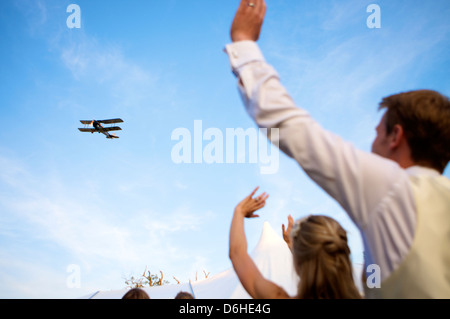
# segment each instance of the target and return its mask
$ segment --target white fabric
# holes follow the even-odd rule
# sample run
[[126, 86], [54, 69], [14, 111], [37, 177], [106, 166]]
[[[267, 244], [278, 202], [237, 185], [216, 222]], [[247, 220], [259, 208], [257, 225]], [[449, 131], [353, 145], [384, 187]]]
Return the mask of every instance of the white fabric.
[[[282, 287], [290, 294], [294, 296], [296, 293], [298, 276], [297, 276], [293, 267], [292, 255], [284, 240], [273, 229], [268, 222], [265, 222], [259, 242], [251, 254], [252, 258], [264, 277], [275, 282]], [[162, 286], [150, 287], [144, 289], [152, 299], [173, 299], [179, 291], [190, 292], [197, 299], [248, 299], [250, 297], [240, 283], [233, 269], [231, 268], [223, 272], [209, 278], [189, 283], [165, 285]], [[129, 289], [120, 289], [122, 290], [104, 291], [100, 291], [87, 296], [82, 297], [82, 299], [120, 299]]]
[[362, 232], [368, 264], [376, 264], [380, 266], [382, 280], [388, 277], [401, 263], [408, 253], [413, 242], [417, 219], [416, 205], [408, 175], [436, 175], [436, 171], [420, 167], [404, 170], [396, 163], [376, 155], [357, 150], [354, 146], [319, 126], [304, 109], [297, 107], [280, 81], [278, 74], [265, 60], [257, 44], [252, 41], [243, 41], [227, 45], [225, 50], [228, 54], [233, 72], [239, 79], [238, 87], [243, 101], [249, 114], [261, 128], [279, 128], [280, 136], [278, 142], [282, 151], [297, 161], [309, 176], [341, 205]]
[[[251, 254], [252, 258], [264, 277], [276, 283], [287, 291], [290, 295], [295, 296], [297, 291], [298, 276], [296, 274], [293, 265], [292, 255], [284, 240], [273, 229], [267, 221], [264, 225], [260, 240]], [[184, 291], [192, 293], [196, 299], [249, 299], [250, 297], [240, 283], [233, 269], [230, 269], [206, 279], [189, 283], [165, 285], [156, 287], [150, 287], [144, 289], [152, 299], [173, 299], [179, 291]], [[128, 289], [122, 289], [111, 291], [100, 291], [87, 296], [82, 297], [82, 299], [121, 299]], [[354, 265], [354, 277], [358, 287], [362, 292], [362, 285], [360, 284], [361, 272], [361, 265]]]

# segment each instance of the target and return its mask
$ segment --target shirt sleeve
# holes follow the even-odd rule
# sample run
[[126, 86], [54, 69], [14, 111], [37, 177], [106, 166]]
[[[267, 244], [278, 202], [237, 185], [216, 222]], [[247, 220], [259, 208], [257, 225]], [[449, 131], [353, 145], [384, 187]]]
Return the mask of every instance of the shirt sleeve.
[[[252, 41], [243, 41], [227, 45], [225, 50], [229, 57], [233, 72], [238, 79], [238, 88], [247, 111], [260, 128], [266, 128], [268, 133], [273, 128], [279, 128], [277, 144], [285, 154], [297, 161], [307, 175], [339, 203], [360, 230], [366, 251], [366, 264], [378, 264], [381, 269], [381, 280], [387, 278], [401, 263], [409, 252], [414, 238], [416, 223], [416, 206], [408, 174], [395, 162], [371, 153], [363, 152], [334, 134], [324, 129], [303, 109], [297, 106], [280, 81], [279, 76], [272, 66], [267, 63], [257, 44]], [[274, 137], [268, 134], [269, 140]]]
[[303, 109], [298, 107], [281, 83], [277, 72], [265, 60], [257, 44], [252, 41], [241, 41], [226, 46], [226, 51], [229, 57], [233, 72], [239, 80], [239, 90], [247, 111], [260, 128], [279, 128], [279, 138], [278, 145], [283, 152], [297, 161], [309, 177], [313, 180], [340, 204], [359, 228], [364, 230], [371, 218], [370, 213], [376, 211], [380, 203], [389, 191], [393, 189], [399, 178], [405, 181], [405, 175], [397, 164], [376, 155], [359, 150], [350, 143], [343, 140], [338, 136], [324, 129]]

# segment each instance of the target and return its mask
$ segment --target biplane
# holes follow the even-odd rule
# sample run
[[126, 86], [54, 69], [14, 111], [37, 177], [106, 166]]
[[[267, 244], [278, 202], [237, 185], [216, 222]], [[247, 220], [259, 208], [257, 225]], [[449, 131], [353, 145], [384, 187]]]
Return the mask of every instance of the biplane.
[[[84, 128], [80, 128], [78, 129], [82, 132], [88, 132], [92, 133], [96, 132], [104, 134], [108, 139], [113, 139], [120, 138], [114, 134], [110, 134], [109, 132], [114, 131], [118, 131], [122, 130], [119, 126], [113, 125], [119, 123], [123, 123], [123, 119], [94, 120], [96, 119], [91, 121], [87, 120], [81, 120], [80, 122], [86, 126]], [[105, 127], [101, 125], [104, 124], [108, 125], [112, 124], [112, 126], [109, 126]]]

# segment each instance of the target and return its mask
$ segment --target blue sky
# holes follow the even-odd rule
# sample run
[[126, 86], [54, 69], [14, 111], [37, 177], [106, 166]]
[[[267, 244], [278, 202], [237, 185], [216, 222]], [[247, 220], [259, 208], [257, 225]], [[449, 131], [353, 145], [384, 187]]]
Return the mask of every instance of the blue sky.
[[[362, 261], [362, 247], [358, 232], [337, 204], [307, 178], [295, 162], [281, 154], [278, 173], [262, 176], [259, 163], [207, 164], [175, 164], [170, 155], [176, 141], [171, 140], [172, 131], [180, 127], [194, 132], [194, 121], [201, 120], [204, 129], [253, 128], [254, 124], [245, 113], [223, 48], [229, 41], [229, 28], [239, 1], [167, 0], [163, 1], [7, 0], [0, 3], [0, 36], [1, 40], [0, 105], [2, 124], [0, 137], [0, 298], [75, 298], [100, 290], [125, 288], [124, 278], [142, 273], [146, 266], [154, 273], [163, 271], [166, 279], [175, 284], [172, 275], [184, 282], [203, 278], [203, 270], [213, 275], [231, 267], [228, 257], [228, 232], [234, 206], [257, 185], [271, 195], [260, 219], [249, 221], [246, 226], [250, 250], [257, 243], [265, 220], [280, 233], [289, 213], [298, 218], [311, 213], [329, 214], [339, 220], [349, 232], [353, 260]], [[420, 1], [325, 1], [269, 0], [260, 45], [268, 61], [275, 66], [296, 102], [307, 109], [319, 123], [368, 152], [375, 133], [374, 129], [381, 116], [376, 108], [382, 97], [405, 90], [431, 88], [450, 96], [450, 21], [450, 3], [446, 0]], [[118, 140], [106, 140], [103, 135], [79, 133], [80, 120], [115, 118], [125, 119]], [[366, 24], [368, 4], [377, 3], [381, 9], [381, 29], [369, 29]], [[81, 29], [69, 29], [66, 24], [68, 5], [73, 3], [81, 7]], [[69, 265], [77, 265], [80, 270], [81, 288], [69, 288], [67, 282]]]

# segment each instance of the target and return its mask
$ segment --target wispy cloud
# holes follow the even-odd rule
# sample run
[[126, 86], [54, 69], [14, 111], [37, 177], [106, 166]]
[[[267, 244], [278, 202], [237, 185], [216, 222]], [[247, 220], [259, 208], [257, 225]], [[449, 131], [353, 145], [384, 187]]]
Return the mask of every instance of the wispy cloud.
[[[130, 206], [129, 218], [121, 219], [121, 212], [107, 210], [98, 203], [89, 199], [96, 198], [95, 193], [87, 195], [84, 191], [59, 183], [55, 177], [45, 179], [36, 176], [18, 161], [2, 156], [0, 160], [3, 168], [0, 178], [0, 200], [4, 209], [2, 220], [9, 220], [6, 224], [9, 228], [0, 230], [0, 240], [8, 245], [2, 245], [1, 254], [8, 255], [9, 262], [18, 264], [22, 268], [29, 268], [28, 275], [16, 280], [27, 280], [28, 276], [35, 276], [38, 271], [33, 265], [35, 261], [29, 254], [47, 256], [47, 245], [54, 246], [53, 250], [60, 251], [60, 260], [54, 264], [50, 263], [39, 267], [39, 272], [57, 275], [47, 279], [49, 284], [55, 282], [62, 290], [67, 288], [61, 280], [66, 280], [67, 274], [61, 264], [65, 260], [67, 264], [76, 263], [87, 273], [104, 265], [104, 271], [110, 274], [111, 283], [123, 281], [122, 275], [135, 271], [143, 271], [145, 266], [161, 267], [167, 274], [171, 273], [179, 278], [193, 277], [193, 267], [206, 263], [207, 259], [201, 249], [184, 245], [182, 237], [201, 229], [203, 224], [213, 218], [213, 212], [198, 212], [183, 204], [175, 205], [168, 205], [168, 210], [150, 210], [134, 211]], [[25, 233], [31, 246], [22, 246], [19, 238]], [[99, 287], [108, 287], [106, 283], [97, 278]], [[8, 251], [6, 247], [16, 247], [15, 251]], [[3, 267], [5, 274], [10, 272]], [[191, 273], [185, 273], [188, 268]]]
[[138, 110], [147, 105], [148, 101], [158, 93], [161, 70], [150, 70], [129, 58], [125, 55], [120, 43], [101, 41], [96, 37], [89, 34], [85, 27], [78, 29], [68, 29], [65, 23], [67, 17], [66, 8], [70, 2], [16, 0], [16, 6], [23, 15], [27, 23], [30, 35], [46, 44], [50, 53], [59, 57], [60, 63], [69, 73], [74, 81], [66, 83], [65, 92], [70, 92], [71, 87], [74, 91], [71, 95], [62, 97], [59, 103], [61, 107], [72, 107], [76, 109], [81, 108], [77, 101], [81, 98], [73, 93], [82, 91], [84, 96], [88, 97], [93, 93], [86, 88], [96, 88], [97, 96], [91, 100], [96, 100], [101, 93], [106, 106], [97, 105], [97, 109], [103, 109], [107, 108], [116, 112], [121, 111], [125, 114], [131, 109]]
[[68, 44], [61, 48], [61, 58], [63, 63], [70, 71], [75, 79], [95, 83], [109, 87], [115, 98], [121, 98], [126, 106], [130, 106], [134, 102], [138, 101], [142, 103], [143, 99], [148, 97], [148, 91], [153, 88], [158, 79], [157, 77], [141, 67], [125, 58], [119, 47], [99, 44], [94, 38], [82, 37], [81, 38]]
[[[417, 10], [414, 5], [405, 5], [411, 13], [402, 18], [402, 23], [392, 20], [392, 10], [399, 9], [387, 4], [382, 5], [382, 29], [368, 29], [365, 18], [369, 15], [365, 9], [369, 2], [353, 1], [333, 1], [314, 8], [320, 8], [320, 23], [312, 19], [313, 25], [307, 24], [308, 20], [296, 26], [296, 36], [283, 37], [279, 34], [286, 30], [270, 30], [264, 48], [269, 61], [277, 65], [283, 82], [288, 88], [290, 93], [299, 105], [310, 111], [317, 120], [326, 127], [350, 138], [359, 146], [368, 149], [367, 143], [373, 136], [373, 127], [377, 124], [378, 116], [376, 109], [382, 97], [402, 91], [416, 88], [418, 79], [423, 77], [424, 60], [429, 67], [433, 58], [433, 50], [448, 39], [449, 27], [438, 23]], [[357, 121], [350, 127], [344, 124], [350, 113]], [[306, 36], [304, 30], [299, 30], [300, 26], [314, 34], [318, 39]], [[370, 125], [355, 125], [358, 123], [370, 123]], [[298, 15], [309, 16], [299, 11]]]
[[[89, 278], [82, 286], [110, 289], [124, 283], [121, 274], [136, 270], [141, 273], [146, 265], [159, 267], [182, 278], [185, 274], [187, 261], [204, 260], [204, 252], [183, 245], [180, 235], [198, 230], [211, 213], [205, 211], [202, 222], [202, 212], [192, 212], [190, 208], [182, 203], [172, 203], [164, 209], [157, 205], [150, 210], [142, 210], [139, 204], [130, 205], [124, 209], [125, 204], [119, 206], [107, 205], [103, 188], [95, 179], [67, 183], [65, 173], [53, 167], [42, 173], [32, 162], [18, 158], [3, 148], [0, 152], [0, 207], [4, 211], [0, 217], [3, 222], [0, 227], [1, 254], [20, 269], [30, 268], [28, 274], [22, 278], [2, 265], [4, 272], [11, 275], [2, 278], [2, 289], [15, 289], [3, 283], [17, 280], [18, 285], [42, 284], [29, 278], [47, 274], [47, 286], [57, 286], [59, 292], [65, 293], [66, 264], [79, 264], [86, 276], [94, 269], [103, 268], [101, 272], [109, 275], [102, 278]], [[27, 20], [30, 36], [41, 39], [53, 56], [60, 58], [54, 63], [67, 71], [69, 80], [59, 98], [59, 108], [72, 108], [78, 113], [84, 110], [92, 111], [90, 97], [95, 101], [101, 100], [106, 101], [95, 108], [95, 114], [115, 112], [124, 116], [130, 113], [137, 114], [150, 100], [154, 101], [158, 88], [158, 75], [126, 57], [119, 44], [103, 43], [83, 30], [69, 30], [59, 21], [64, 21], [65, 13], [64, 3], [20, 0], [15, 4]], [[148, 190], [159, 186], [141, 173], [138, 179], [113, 186], [112, 193], [135, 204], [135, 191], [143, 186]], [[34, 287], [42, 292], [57, 296], [58, 292], [52, 293], [40, 287]], [[124, 165], [132, 166], [136, 163], [134, 158]], [[36, 258], [40, 258], [39, 267], [35, 267]], [[5, 291], [1, 295], [8, 296], [13, 295]], [[53, 260], [55, 252], [59, 260]], [[45, 263], [44, 258], [53, 258]], [[21, 291], [26, 296], [34, 295]], [[84, 107], [80, 101], [88, 102]], [[146, 199], [151, 200], [151, 196], [145, 195]], [[27, 243], [21, 241], [26, 237]], [[150, 131], [146, 137], [151, 137]]]
[[31, 34], [35, 34], [40, 31], [42, 27], [48, 22], [48, 11], [47, 7], [44, 2], [45, 1], [39, 0], [34, 1], [32, 0], [15, 0], [14, 3], [15, 7], [23, 13], [27, 19], [28, 23], [28, 30]]

